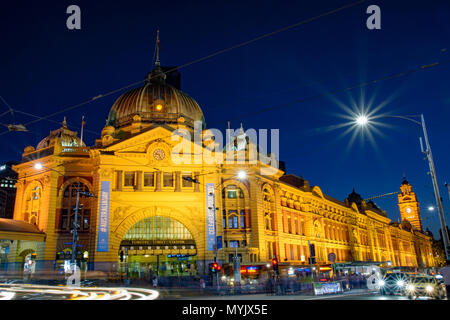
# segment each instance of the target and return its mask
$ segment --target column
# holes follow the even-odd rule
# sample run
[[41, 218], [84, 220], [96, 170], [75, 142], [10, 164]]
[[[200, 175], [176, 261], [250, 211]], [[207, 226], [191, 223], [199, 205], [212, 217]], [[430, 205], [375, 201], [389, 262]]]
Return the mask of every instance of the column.
[[122, 177], [123, 176], [122, 173], [123, 171], [122, 170], [118, 170], [117, 172], [116, 170], [116, 191], [122, 191], [122, 184], [123, 186]]
[[182, 191], [181, 190], [181, 183], [180, 178], [181, 176], [180, 171], [175, 171], [175, 190], [173, 191], [178, 192]]
[[157, 170], [159, 171], [156, 171], [156, 181], [155, 185], [156, 185], [155, 191], [161, 191], [161, 171]]
[[142, 171], [137, 171], [136, 174], [136, 178], [135, 191], [142, 191]]
[[[194, 192], [200, 192], [200, 183], [194, 183]], [[199, 172], [194, 172], [194, 179], [199, 182], [200, 182], [199, 179]]]

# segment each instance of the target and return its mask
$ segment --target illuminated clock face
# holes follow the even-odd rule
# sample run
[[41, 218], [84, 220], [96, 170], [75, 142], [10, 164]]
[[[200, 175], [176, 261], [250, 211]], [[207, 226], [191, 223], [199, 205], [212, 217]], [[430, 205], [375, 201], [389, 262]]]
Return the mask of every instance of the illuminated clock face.
[[165, 152], [161, 149], [156, 149], [153, 153], [153, 157], [157, 160], [163, 160], [165, 157]]
[[406, 212], [409, 213], [413, 212], [412, 211], [411, 208], [407, 207], [409, 208], [406, 208]]

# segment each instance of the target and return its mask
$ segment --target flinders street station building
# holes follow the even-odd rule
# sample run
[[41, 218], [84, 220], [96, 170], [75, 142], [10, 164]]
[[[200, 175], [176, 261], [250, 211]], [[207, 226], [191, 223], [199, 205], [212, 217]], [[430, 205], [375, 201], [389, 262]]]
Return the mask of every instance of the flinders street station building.
[[[393, 221], [371, 201], [365, 201], [354, 190], [343, 202], [323, 193], [320, 187], [310, 185], [307, 180], [285, 172], [277, 167], [263, 175], [262, 170], [271, 166], [258, 160], [230, 163], [192, 160], [208, 148], [207, 143], [195, 141], [196, 124], [200, 123], [201, 131], [207, 130], [203, 111], [194, 99], [181, 90], [174, 74], [157, 64], [142, 86], [122, 94], [111, 107], [106, 124], [94, 145], [86, 146], [78, 134], [68, 128], [66, 119], [36, 146], [25, 146], [21, 162], [13, 167], [17, 174], [15, 207], [13, 219], [0, 219], [0, 251], [2, 270], [22, 270], [32, 265], [33, 271], [63, 269], [72, 256], [74, 218], [77, 212], [76, 258], [83, 270], [103, 271], [109, 274], [155, 272], [161, 275], [202, 275], [208, 273], [209, 264], [216, 260], [224, 269], [232, 267], [234, 258], [239, 257], [241, 266], [264, 267], [276, 256], [280, 265], [300, 267], [371, 261], [390, 266], [430, 267], [434, 265], [431, 236], [422, 230], [418, 200], [408, 180], [399, 183], [398, 203], [402, 222]], [[246, 161], [252, 157], [250, 143], [238, 146], [233, 139], [246, 134], [241, 127], [221, 153], [243, 153]], [[193, 161], [175, 161], [173, 154], [180, 142], [172, 137], [176, 130], [191, 133], [183, 136], [183, 157]]]

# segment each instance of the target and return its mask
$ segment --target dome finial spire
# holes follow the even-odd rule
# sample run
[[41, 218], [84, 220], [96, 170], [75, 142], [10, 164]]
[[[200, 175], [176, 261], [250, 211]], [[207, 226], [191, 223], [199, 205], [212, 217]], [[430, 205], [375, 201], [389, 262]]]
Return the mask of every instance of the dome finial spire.
[[155, 66], [153, 70], [148, 75], [146, 81], [149, 81], [155, 83], [164, 83], [166, 76], [162, 69], [160, 65], [159, 54], [160, 45], [159, 34], [159, 30], [157, 30], [157, 36], [155, 49], [156, 51], [156, 55]]
[[160, 67], [159, 53], [160, 45], [159, 34], [159, 30], [157, 30], [156, 48], [156, 56], [155, 67]]

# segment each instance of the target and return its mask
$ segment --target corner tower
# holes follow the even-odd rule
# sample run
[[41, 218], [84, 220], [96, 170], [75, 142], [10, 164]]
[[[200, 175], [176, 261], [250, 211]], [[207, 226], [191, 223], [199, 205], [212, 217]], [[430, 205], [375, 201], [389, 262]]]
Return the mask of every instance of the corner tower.
[[402, 222], [406, 220], [408, 221], [415, 227], [419, 230], [422, 230], [420, 215], [419, 203], [417, 199], [416, 194], [412, 191], [412, 187], [406, 179], [405, 177], [400, 187], [401, 192], [398, 195], [398, 203]]

